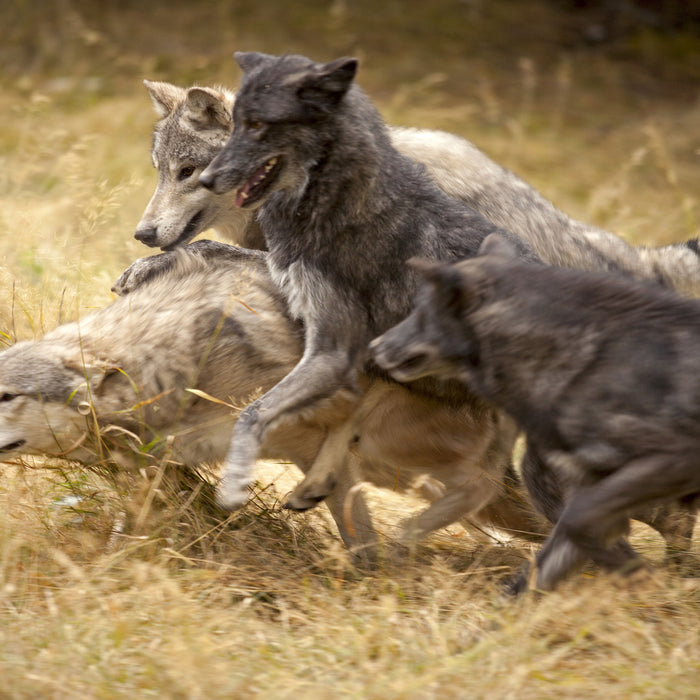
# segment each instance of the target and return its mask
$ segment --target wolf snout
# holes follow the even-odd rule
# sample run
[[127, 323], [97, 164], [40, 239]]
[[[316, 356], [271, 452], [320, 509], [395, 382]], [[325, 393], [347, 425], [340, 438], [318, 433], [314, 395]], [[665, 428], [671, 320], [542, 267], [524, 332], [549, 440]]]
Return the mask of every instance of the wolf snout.
[[213, 191], [215, 186], [217, 177], [217, 171], [208, 167], [200, 174], [198, 180], [199, 184], [206, 188]]
[[155, 247], [157, 244], [157, 228], [149, 228], [147, 229], [140, 229], [136, 231], [134, 235], [135, 239], [144, 244], [150, 247]]
[[387, 371], [391, 372], [397, 363], [395, 356], [396, 354], [392, 349], [391, 345], [383, 335], [372, 340], [369, 345], [369, 355], [372, 361], [381, 368]]
[[380, 366], [383, 366], [381, 359], [384, 355], [384, 350], [383, 345], [384, 337], [383, 335], [375, 338], [369, 344], [369, 352], [370, 358]]

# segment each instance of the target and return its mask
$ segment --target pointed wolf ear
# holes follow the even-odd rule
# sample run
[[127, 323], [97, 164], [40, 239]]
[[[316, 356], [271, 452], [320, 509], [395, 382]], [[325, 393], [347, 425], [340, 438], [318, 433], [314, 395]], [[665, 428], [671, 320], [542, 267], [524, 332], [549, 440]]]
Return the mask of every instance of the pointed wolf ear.
[[155, 81], [143, 80], [144, 85], [148, 91], [154, 105], [156, 111], [160, 117], [167, 117], [181, 101], [185, 98], [186, 90], [168, 83]]
[[358, 64], [358, 59], [349, 57], [343, 57], [330, 62], [324, 65], [316, 78], [319, 87], [329, 92], [345, 94], [349, 88], [357, 72]]
[[235, 52], [233, 56], [238, 65], [244, 72], [248, 72], [262, 64], [274, 60], [274, 57], [270, 55], [258, 52]]
[[225, 102], [222, 95], [211, 88], [201, 87], [191, 87], [186, 92], [187, 119], [197, 129], [203, 129], [223, 127], [231, 131], [232, 123], [231, 111]]
[[324, 65], [318, 66], [295, 76], [293, 81], [297, 83], [296, 92], [300, 99], [322, 109], [328, 105], [336, 105], [349, 89], [357, 71], [358, 61], [354, 58], [340, 58]]
[[434, 262], [416, 258], [411, 258], [408, 262], [409, 266], [418, 271], [420, 275], [433, 289], [433, 297], [439, 308], [459, 313], [479, 299], [478, 294], [470, 289], [469, 278], [454, 264]]
[[497, 233], [491, 233], [481, 243], [478, 253], [479, 256], [490, 255], [499, 257], [505, 260], [514, 260], [518, 258], [518, 252], [513, 244], [502, 235]]

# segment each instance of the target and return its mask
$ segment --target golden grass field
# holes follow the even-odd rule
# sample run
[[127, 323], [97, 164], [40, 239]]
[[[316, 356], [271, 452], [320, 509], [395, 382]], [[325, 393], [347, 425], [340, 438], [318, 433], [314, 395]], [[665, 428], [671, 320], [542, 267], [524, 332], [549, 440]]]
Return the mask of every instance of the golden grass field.
[[[454, 525], [407, 553], [394, 543], [399, 521], [422, 504], [414, 498], [367, 490], [383, 543], [381, 560], [371, 571], [354, 569], [323, 507], [302, 515], [281, 510], [280, 503], [300, 475], [292, 465], [262, 464], [251, 504], [222, 522], [202, 498], [189, 498], [138, 475], [126, 482], [68, 463], [23, 460], [0, 464], [0, 698], [518, 698], [696, 698], [700, 673], [700, 579], [665, 570], [629, 581], [587, 570], [551, 594], [514, 601], [502, 597], [499, 583], [533, 554], [521, 542], [489, 543]], [[294, 51], [324, 60], [350, 54], [361, 58], [359, 80], [390, 123], [446, 129], [461, 134], [535, 185], [562, 209], [644, 246], [679, 241], [700, 235], [700, 40], [690, 31], [667, 33], [632, 28], [610, 42], [592, 46], [582, 37], [595, 12], [565, 12], [541, 0], [399, 2], [212, 0], [206, 3], [10, 2], [0, 8], [6, 39], [0, 49], [0, 246], [0, 343], [30, 338], [111, 301], [110, 285], [132, 260], [149, 252], [131, 237], [156, 182], [148, 151], [155, 116], [141, 79], [235, 86], [239, 75], [230, 56], [234, 50]], [[653, 563], [662, 557], [661, 539], [640, 525], [632, 539]], [[685, 568], [700, 574], [697, 545]], [[133, 526], [119, 534], [115, 527], [127, 514]]]

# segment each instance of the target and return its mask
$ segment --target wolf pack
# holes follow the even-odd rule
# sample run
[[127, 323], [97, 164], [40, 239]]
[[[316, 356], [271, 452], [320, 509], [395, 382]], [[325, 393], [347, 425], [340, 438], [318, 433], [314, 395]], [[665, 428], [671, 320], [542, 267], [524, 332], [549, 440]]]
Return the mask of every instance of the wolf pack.
[[[114, 283], [115, 300], [106, 307], [48, 332], [39, 340], [18, 342], [0, 354], [0, 455], [28, 453], [123, 465], [130, 459], [124, 438], [147, 446], [150, 457], [189, 467], [221, 462], [216, 501], [224, 512], [246, 503], [258, 458], [282, 459], [296, 464], [304, 475], [284, 505], [300, 512], [325, 501], [346, 546], [358, 557], [371, 558], [379, 542], [360, 484], [367, 482], [384, 489], [416, 490], [428, 505], [402, 524], [400, 540], [408, 545], [451, 523], [542, 543], [533, 565], [506, 581], [507, 591], [548, 590], [588, 563], [625, 574], [646, 565], [628, 541], [631, 518], [649, 524], [664, 537], [669, 566], [689, 557], [700, 493], [700, 288], [700, 249], [697, 239], [662, 247], [634, 247], [616, 235], [570, 218], [525, 182], [462, 138], [436, 130], [389, 127], [356, 81], [358, 61], [348, 57], [321, 64], [301, 55], [234, 54], [243, 75], [236, 93], [219, 87], [179, 87], [165, 82], [143, 81], [158, 114], [151, 151], [158, 184], [136, 230], [135, 239], [162, 252], [136, 260]], [[194, 238], [210, 228], [230, 243]], [[522, 437], [525, 450], [516, 464], [514, 447]]]

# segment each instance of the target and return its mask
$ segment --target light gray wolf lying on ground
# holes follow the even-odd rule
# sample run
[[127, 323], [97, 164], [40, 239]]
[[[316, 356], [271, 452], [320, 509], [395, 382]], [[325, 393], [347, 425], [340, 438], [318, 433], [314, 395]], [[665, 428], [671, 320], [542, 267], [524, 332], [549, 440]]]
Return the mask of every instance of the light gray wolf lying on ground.
[[[617, 269], [632, 277], [655, 280], [682, 293], [700, 295], [700, 263], [697, 240], [661, 247], [633, 247], [614, 234], [570, 218], [515, 174], [497, 164], [466, 139], [444, 132], [418, 129], [389, 127], [391, 143], [402, 153], [425, 166], [429, 174], [444, 191], [472, 207], [487, 219], [524, 239], [542, 259], [556, 265], [590, 270]], [[165, 82], [143, 81], [160, 118], [155, 128], [151, 156], [158, 175], [157, 187], [137, 227], [135, 237], [146, 245], [171, 250], [190, 241], [208, 228], [216, 229], [224, 238], [248, 248], [266, 248], [264, 236], [251, 210], [235, 206], [234, 190], [219, 196], [199, 185], [198, 177], [230, 137], [233, 126], [232, 111], [235, 97], [233, 92], [217, 87], [181, 88]], [[117, 284], [117, 290], [123, 293], [139, 282], [135, 277]]]
[[[550, 589], [589, 558], [609, 568], [630, 568], [640, 560], [623, 538], [628, 531], [630, 512], [664, 501], [683, 501], [690, 510], [696, 507], [700, 491], [700, 301], [681, 298], [669, 290], [607, 274], [568, 270], [523, 262], [508, 241], [493, 235], [484, 242], [481, 256], [451, 266], [422, 261], [413, 263], [425, 280], [410, 316], [371, 343], [375, 361], [399, 381], [410, 382], [429, 375], [460, 380], [479, 396], [503, 408], [526, 432], [529, 440], [552, 471], [561, 473], [570, 489], [554, 530], [537, 556], [537, 589]], [[513, 584], [514, 593], [527, 588], [526, 573]]]
[[[151, 456], [191, 466], [223, 460], [230, 442], [235, 416], [230, 405], [243, 406], [253, 395], [271, 388], [298, 363], [303, 347], [303, 330], [288, 314], [285, 301], [273, 283], [262, 255], [236, 248], [222, 265], [184, 250], [178, 252], [176, 267], [101, 310], [50, 331], [38, 341], [21, 341], [0, 354], [0, 458], [22, 453], [58, 455], [86, 463], [113, 462], [127, 467], [145, 444]], [[463, 516], [459, 498], [471, 479], [483, 478], [480, 460], [500, 465], [491, 500], [471, 520], [478, 528], [499, 528], [511, 534], [543, 533], [543, 529], [515, 475], [508, 468], [510, 442], [502, 449], [497, 441], [509, 433], [495, 421], [504, 419], [495, 411], [478, 416], [466, 415], [411, 393], [396, 383], [366, 382], [360, 427], [370, 459], [355, 457], [352, 471], [342, 475], [328, 503], [344, 542], [362, 553], [376, 538], [361, 493], [348, 499], [348, 491], [359, 478], [387, 488], [407, 489], [418, 474], [426, 472], [434, 476], [417, 490], [432, 502], [449, 495], [445, 503], [416, 516], [406, 524], [418, 537]], [[304, 472], [318, 459], [324, 459], [322, 447], [329, 430], [348, 419], [345, 407], [329, 402], [309, 420], [272, 430], [262, 456], [294, 461]], [[505, 488], [501, 482], [502, 463], [508, 479]], [[436, 446], [423, 435], [434, 432]]]

